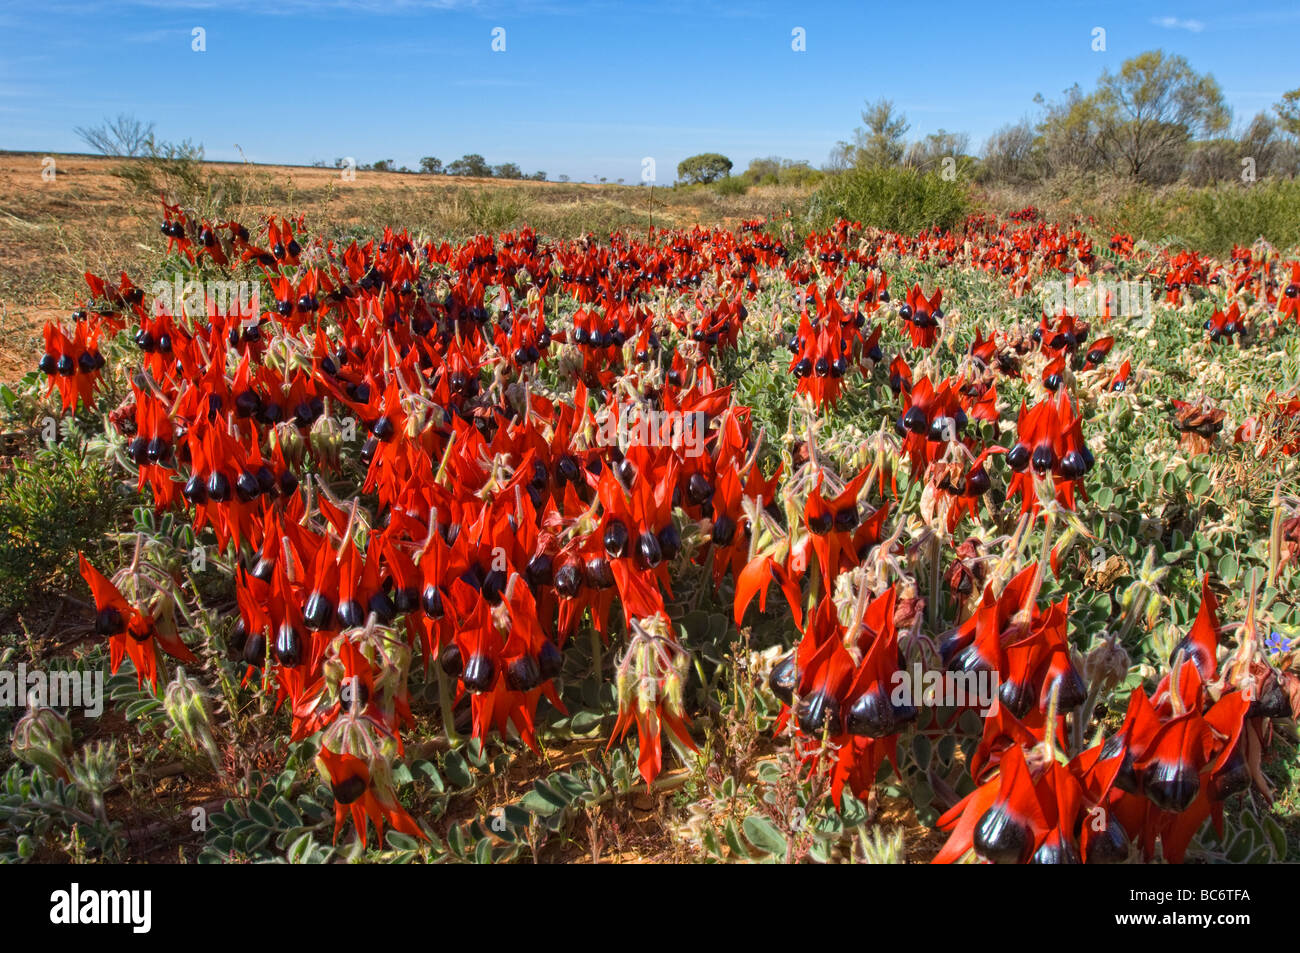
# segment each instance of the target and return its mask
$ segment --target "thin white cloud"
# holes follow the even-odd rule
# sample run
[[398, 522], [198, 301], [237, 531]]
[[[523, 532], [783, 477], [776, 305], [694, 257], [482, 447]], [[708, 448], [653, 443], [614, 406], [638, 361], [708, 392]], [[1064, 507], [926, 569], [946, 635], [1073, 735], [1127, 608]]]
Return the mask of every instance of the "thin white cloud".
[[1167, 29], [1180, 29], [1195, 33], [1202, 32], [1205, 28], [1205, 24], [1199, 20], [1191, 19], [1182, 19], [1173, 16], [1153, 17], [1151, 23]]

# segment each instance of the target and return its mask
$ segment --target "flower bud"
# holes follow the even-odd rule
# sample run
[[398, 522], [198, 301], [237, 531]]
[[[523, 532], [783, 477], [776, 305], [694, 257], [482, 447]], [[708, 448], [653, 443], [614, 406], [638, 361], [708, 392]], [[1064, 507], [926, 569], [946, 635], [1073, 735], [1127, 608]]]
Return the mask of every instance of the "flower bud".
[[683, 715], [684, 711], [683, 697], [684, 691], [684, 680], [678, 671], [674, 667], [665, 680], [664, 690], [665, 708], [669, 713], [679, 717]]
[[323, 414], [313, 422], [308, 437], [308, 445], [312, 454], [325, 466], [332, 468], [337, 467], [343, 442], [343, 432], [337, 420], [328, 414]]
[[159, 590], [155, 590], [149, 601], [147, 608], [147, 614], [152, 617], [157, 633], [164, 637], [179, 638], [179, 630], [176, 623], [176, 605], [174, 596]]
[[[296, 425], [289, 421], [283, 421], [275, 425], [271, 431], [271, 437], [272, 447], [279, 446], [285, 461], [291, 468], [296, 468], [301, 465], [306, 447]], [[326, 418], [322, 417], [317, 420], [317, 425]], [[313, 440], [315, 433], [315, 425], [313, 431]]]
[[183, 737], [192, 745], [208, 754], [214, 765], [219, 771], [221, 766], [220, 756], [212, 735], [210, 718], [207, 707], [205, 694], [199, 682], [186, 674], [184, 667], [179, 667], [175, 678], [168, 686], [164, 694], [164, 710]]
[[1108, 638], [1101, 641], [1089, 651], [1084, 664], [1084, 675], [1089, 685], [1099, 685], [1104, 688], [1112, 687], [1122, 681], [1127, 675], [1130, 663], [1129, 655], [1117, 639]]
[[67, 765], [73, 754], [71, 727], [66, 717], [51, 708], [35, 708], [30, 710], [20, 719], [15, 728], [11, 745], [14, 755], [24, 762], [66, 780], [69, 776]]
[[616, 675], [616, 693], [620, 710], [625, 710], [632, 700], [632, 687], [630, 675], [626, 666], [622, 665], [618, 669]]

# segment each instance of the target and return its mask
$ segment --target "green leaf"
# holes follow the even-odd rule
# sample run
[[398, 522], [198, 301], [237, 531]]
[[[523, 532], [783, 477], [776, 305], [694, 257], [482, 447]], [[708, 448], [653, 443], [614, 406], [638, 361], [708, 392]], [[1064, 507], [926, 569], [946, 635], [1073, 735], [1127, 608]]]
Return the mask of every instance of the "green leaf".
[[315, 844], [311, 832], [302, 834], [291, 844], [286, 853], [286, 858], [290, 864], [301, 864], [306, 862], [313, 852]]
[[1248, 831], [1242, 830], [1234, 838], [1226, 854], [1227, 858], [1234, 863], [1244, 863], [1254, 850], [1255, 842]]
[[534, 814], [542, 816], [548, 816], [562, 810], [565, 805], [556, 803], [557, 798], [547, 789], [548, 794], [543, 794], [538, 788], [543, 782], [537, 781], [534, 790], [528, 792], [521, 798], [519, 803], [522, 808]]
[[312, 820], [317, 821], [324, 817], [327, 812], [325, 807], [309, 795], [303, 795], [298, 798], [298, 804], [300, 809], [306, 817]]
[[445, 791], [446, 785], [440, 773], [432, 762], [426, 760], [422, 760], [416, 763], [415, 768], [422, 773], [425, 774], [434, 790], [439, 793]]
[[462, 789], [473, 786], [473, 777], [464, 757], [457, 751], [449, 751], [443, 756], [442, 763], [443, 772], [455, 788]]
[[932, 752], [932, 746], [928, 736], [918, 733], [913, 736], [912, 745], [912, 749], [918, 765], [924, 767], [930, 763]]
[[570, 729], [574, 735], [586, 735], [599, 729], [603, 720], [603, 714], [587, 710], [581, 710], [574, 714], [570, 722]]
[[262, 850], [269, 841], [272, 831], [269, 829], [264, 828], [259, 830], [251, 831], [244, 835], [245, 841], [244, 851], [249, 854], [255, 854]]
[[556, 773], [551, 775], [548, 780], [553, 789], [562, 795], [567, 797], [566, 806], [586, 794], [589, 789], [582, 781], [572, 774], [564, 773]]
[[724, 835], [728, 845], [734, 856], [739, 859], [749, 859], [751, 855], [743, 845], [736, 827], [734, 819], [728, 819], [724, 827]]
[[531, 817], [527, 811], [513, 805], [507, 805], [503, 810], [503, 815], [507, 823], [512, 826], [526, 828], [530, 825]]
[[295, 827], [301, 825], [301, 818], [299, 815], [288, 802], [281, 798], [277, 798], [272, 804], [272, 809], [283, 827]]
[[[552, 787], [547, 783], [540, 780], [534, 782], [534, 790], [542, 797], [557, 808], [565, 808], [571, 803], [571, 799], [562, 791]], [[554, 780], [553, 776], [550, 780]]]
[[155, 698], [145, 698], [133, 702], [127, 706], [124, 712], [124, 716], [127, 721], [135, 721], [155, 711], [160, 707], [160, 703]]
[[1286, 836], [1281, 826], [1269, 815], [1265, 815], [1263, 819], [1263, 826], [1268, 837], [1272, 844], [1276, 857], [1282, 858], [1286, 856]]
[[418, 851], [420, 847], [420, 841], [416, 838], [410, 835], [390, 829], [386, 834], [386, 841], [390, 847], [397, 850], [414, 851]]
[[744, 819], [743, 829], [746, 840], [756, 848], [766, 853], [784, 857], [787, 849], [786, 839], [770, 820], [759, 815], [750, 815]]
[[914, 803], [918, 808], [928, 807], [933, 802], [934, 792], [928, 783], [924, 781], [918, 781], [911, 786], [911, 796]]
[[865, 805], [851, 793], [845, 790], [842, 797], [840, 811], [840, 815], [846, 827], [856, 827], [867, 821], [867, 810]]
[[274, 828], [276, 824], [274, 816], [269, 808], [264, 804], [255, 800], [248, 803], [249, 817], [259, 825], [264, 828]]
[[465, 858], [466, 840], [464, 830], [461, 825], [454, 825], [449, 830], [447, 836], [447, 843], [449, 851], [455, 856], [459, 858]]
[[487, 765], [488, 759], [488, 755], [480, 739], [476, 738], [471, 738], [464, 748], [465, 753], [468, 760], [473, 766], [481, 769]]

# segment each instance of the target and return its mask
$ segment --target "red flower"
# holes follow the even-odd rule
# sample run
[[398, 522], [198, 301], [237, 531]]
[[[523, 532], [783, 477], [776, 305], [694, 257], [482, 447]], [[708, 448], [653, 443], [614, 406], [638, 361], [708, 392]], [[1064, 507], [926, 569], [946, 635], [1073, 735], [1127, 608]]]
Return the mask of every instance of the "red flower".
[[83, 554], [79, 553], [79, 571], [91, 589], [97, 613], [94, 627], [97, 634], [108, 636], [110, 641], [110, 671], [116, 674], [124, 657], [129, 657], [136, 671], [138, 685], [146, 678], [156, 690], [160, 649], [182, 662], [195, 663], [198, 659], [176, 634], [158, 628], [154, 618], [128, 603], [116, 586], [94, 568]]
[[373, 825], [382, 843], [385, 821], [397, 831], [424, 840], [428, 839], [422, 830], [398, 802], [390, 785], [376, 780], [367, 761], [352, 754], [334, 752], [322, 747], [318, 757], [330, 784], [335, 801], [336, 819], [334, 837], [336, 843], [346, 816], [349, 811], [364, 848], [367, 843], [367, 820]]
[[906, 303], [899, 310], [900, 316], [906, 324], [914, 347], [930, 348], [938, 338], [939, 322], [943, 316], [940, 308], [943, 292], [939, 289], [927, 300], [919, 285], [914, 285], [907, 293]]

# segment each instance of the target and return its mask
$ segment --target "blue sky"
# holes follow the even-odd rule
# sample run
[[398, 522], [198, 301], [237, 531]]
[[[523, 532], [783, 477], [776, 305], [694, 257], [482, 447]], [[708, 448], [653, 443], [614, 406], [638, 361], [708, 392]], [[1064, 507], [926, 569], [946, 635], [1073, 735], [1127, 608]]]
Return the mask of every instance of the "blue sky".
[[[0, 3], [0, 149], [84, 151], [73, 130], [124, 110], [156, 122], [160, 137], [201, 141], [209, 158], [302, 163], [351, 155], [362, 163], [388, 157], [414, 168], [424, 154], [448, 161], [469, 152], [557, 177], [638, 181], [643, 157], [655, 157], [659, 182], [671, 181], [679, 159], [703, 151], [723, 152], [741, 169], [755, 156], [778, 155], [822, 164], [837, 140], [850, 136], [864, 101], [886, 95], [908, 114], [914, 137], [943, 128], [968, 132], [975, 148], [999, 125], [1035, 114], [1034, 93], [1053, 98], [1076, 81], [1090, 89], [1101, 70], [1156, 46], [1186, 56], [1195, 69], [1215, 74], [1238, 121], [1245, 121], [1299, 83], [1300, 5], [1286, 4], [1094, 2], [926, 3], [789, 3], [636, 2], [409, 0], [393, 3], [364, 0], [194, 0], [111, 3], [54, 1], [49, 3]], [[1093, 27], [1106, 29], [1106, 51], [1091, 50]], [[193, 28], [206, 30], [206, 52], [191, 50]], [[495, 27], [505, 28], [505, 52], [491, 50]], [[804, 29], [806, 51], [792, 50], [792, 30]]]

